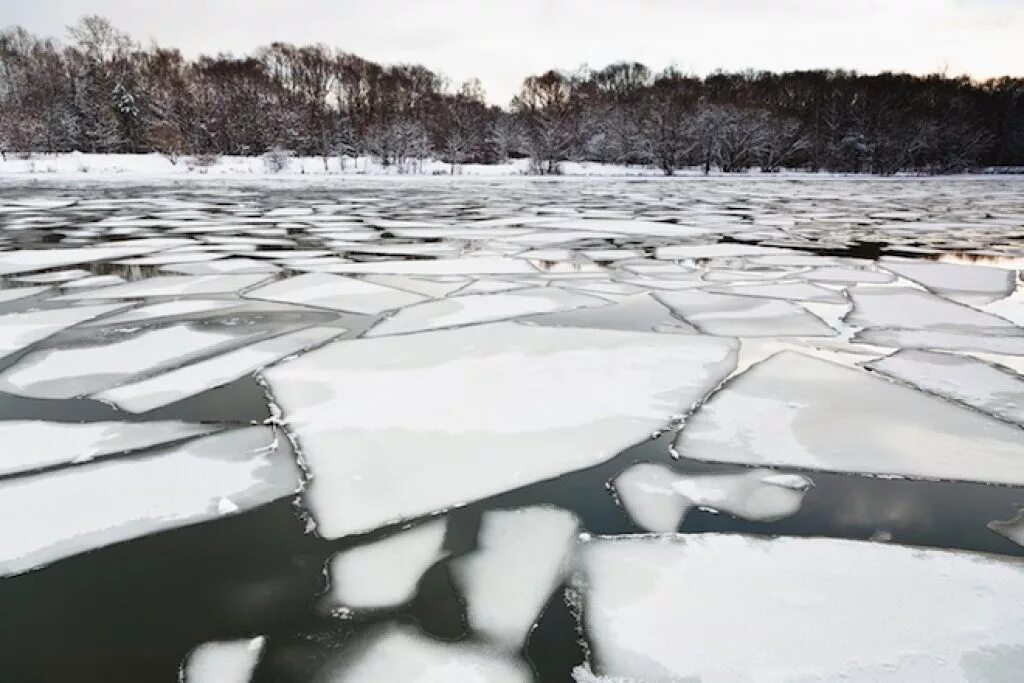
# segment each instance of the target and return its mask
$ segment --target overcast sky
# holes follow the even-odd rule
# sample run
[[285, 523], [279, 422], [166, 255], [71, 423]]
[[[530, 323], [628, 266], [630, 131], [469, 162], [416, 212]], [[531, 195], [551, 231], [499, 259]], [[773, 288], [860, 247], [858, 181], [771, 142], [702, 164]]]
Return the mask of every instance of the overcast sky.
[[621, 59], [642, 61], [657, 70], [669, 65], [703, 75], [717, 68], [731, 70], [750, 68], [777, 70], [840, 67], [871, 73], [887, 69], [926, 73], [947, 69], [950, 74], [967, 73], [980, 78], [998, 75], [1024, 75], [1024, 0], [163, 0], [0, 0], [0, 25], [19, 24], [38, 34], [64, 38], [66, 26], [84, 13], [102, 14], [143, 42], [179, 47], [187, 56], [224, 51], [241, 54], [275, 40], [297, 43], [322, 42], [379, 62], [417, 62], [446, 75], [454, 85], [472, 76], [480, 78], [490, 101], [506, 105], [526, 75], [552, 68], [574, 69], [584, 63], [596, 68]]

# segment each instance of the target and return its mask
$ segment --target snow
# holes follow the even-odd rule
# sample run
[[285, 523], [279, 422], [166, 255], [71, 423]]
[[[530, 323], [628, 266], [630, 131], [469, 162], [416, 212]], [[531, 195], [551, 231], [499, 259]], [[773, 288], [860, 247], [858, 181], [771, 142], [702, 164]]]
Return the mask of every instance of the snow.
[[1001, 369], [979, 360], [968, 357], [909, 349], [905, 349], [883, 359], [869, 363], [866, 367], [907, 383], [934, 394], [957, 401], [1009, 421], [1024, 425], [1024, 379], [1015, 373]]
[[0, 476], [60, 465], [83, 463], [99, 457], [151, 447], [217, 431], [217, 426], [171, 421], [142, 423], [102, 422], [76, 423], [49, 422], [41, 420], [0, 420], [0, 443], [4, 444], [4, 453], [0, 458]]
[[1019, 545], [1024, 546], [1024, 509], [1021, 509], [1014, 517], [1009, 520], [1003, 521], [992, 521], [987, 525], [990, 529]]
[[578, 521], [572, 513], [556, 508], [535, 507], [513, 510], [488, 511], [482, 517], [477, 550], [453, 561], [450, 566], [455, 583], [466, 602], [468, 624], [475, 634], [512, 652], [520, 649], [551, 595], [564, 578], [575, 543]]
[[196, 439], [161, 453], [143, 457], [110, 459], [34, 475], [0, 480], [0, 517], [6, 521], [0, 528], [0, 575], [21, 573], [82, 552], [153, 533], [205, 521], [262, 505], [293, 494], [298, 488], [298, 469], [285, 439], [276, 439], [270, 428], [249, 426]]
[[249, 683], [259, 661], [265, 642], [262, 635], [254, 638], [229, 641], [215, 641], [202, 644], [190, 652], [181, 670], [181, 683]]
[[423, 296], [357, 279], [324, 273], [309, 273], [274, 282], [246, 293], [245, 298], [297, 304], [320, 308], [376, 315], [388, 310], [412, 305], [427, 300]]
[[948, 298], [965, 303], [986, 303], [1003, 298], [1010, 294], [1015, 286], [1016, 273], [1012, 270], [994, 267], [936, 262], [903, 260], [883, 257], [878, 264], [887, 270], [920, 284], [930, 290]]
[[1024, 440], [1018, 427], [861, 371], [791, 351], [782, 351], [733, 378], [688, 419], [675, 447], [683, 457], [716, 462], [793, 467], [828, 471], [1024, 485]]
[[346, 332], [342, 327], [312, 327], [285, 334], [145, 379], [115, 387], [95, 394], [94, 398], [113, 404], [128, 412], [141, 413], [176, 402], [230, 382], [244, 375], [249, 374], [291, 355], [325, 342]]
[[493, 321], [542, 313], [547, 313], [608, 305], [606, 300], [557, 288], [539, 287], [489, 294], [474, 294], [427, 302], [406, 307], [373, 327], [363, 336], [370, 337], [399, 334]]
[[98, 345], [47, 348], [31, 352], [0, 373], [0, 390], [17, 395], [35, 398], [64, 399], [85, 395], [114, 386], [135, 375], [152, 372], [230, 347], [246, 339], [238, 334], [193, 327], [185, 323], [168, 327], [147, 330], [120, 340]]
[[692, 534], [597, 538], [583, 544], [581, 555], [584, 629], [593, 648], [598, 674], [649, 681], [690, 680], [706, 683], [809, 681], [867, 681], [948, 683], [986, 680], [1013, 681], [1024, 664], [1024, 613], [1014, 607], [1024, 601], [1024, 564], [1019, 560], [957, 552], [825, 538], [791, 538], [761, 539], [736, 535]]
[[116, 304], [114, 305], [98, 305], [15, 313], [0, 315], [0, 355], [9, 355], [77, 324], [124, 309], [126, 305]]
[[813, 485], [809, 478], [799, 475], [781, 475], [770, 470], [752, 470], [737, 474], [682, 475], [662, 465], [643, 463], [628, 468], [613, 481], [615, 492], [629, 515], [638, 526], [650, 532], [671, 532], [677, 529], [690, 509], [698, 508], [727, 513], [739, 518], [754, 521], [774, 521], [795, 514], [800, 508], [804, 494]]
[[336, 553], [329, 559], [326, 570], [329, 581], [328, 594], [324, 601], [326, 607], [358, 609], [391, 607], [410, 601], [415, 594], [419, 580], [426, 570], [445, 555], [442, 549], [447, 523], [442, 519], [427, 522], [379, 540]]
[[734, 336], [832, 336], [836, 332], [820, 319], [793, 303], [781, 300], [693, 291], [689, 292], [658, 292], [655, 297], [688, 322], [707, 334]]
[[265, 371], [264, 375], [289, 427], [296, 436], [313, 479], [303, 495], [323, 537], [334, 538], [454, 506], [603, 462], [664, 426], [670, 416], [699, 400], [734, 368], [737, 345], [731, 340], [573, 328], [541, 328], [512, 323], [497, 323], [442, 331], [369, 339], [338, 341]]
[[409, 627], [392, 625], [383, 628], [328, 665], [318, 673], [316, 680], [325, 683], [528, 683], [534, 679], [529, 669], [521, 660], [469, 642], [449, 643], [430, 639]]
[[255, 285], [267, 279], [267, 274], [234, 274], [230, 275], [201, 275], [197, 276], [177, 275], [158, 276], [139, 281], [122, 284], [90, 291], [66, 295], [60, 298], [64, 300], [139, 298], [162, 296], [206, 295], [234, 293]]

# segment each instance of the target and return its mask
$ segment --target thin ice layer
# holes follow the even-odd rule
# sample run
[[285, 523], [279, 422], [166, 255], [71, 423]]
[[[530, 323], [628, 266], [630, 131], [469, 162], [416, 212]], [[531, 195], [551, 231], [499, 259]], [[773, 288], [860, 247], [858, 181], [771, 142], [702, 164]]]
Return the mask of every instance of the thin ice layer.
[[477, 550], [453, 561], [451, 565], [454, 580], [466, 602], [469, 626], [478, 635], [511, 651], [519, 651], [555, 588], [561, 583], [568, 569], [568, 562], [575, 544], [578, 521], [572, 513], [556, 508], [535, 507], [513, 510], [489, 511], [482, 516]]
[[792, 302], [780, 300], [693, 291], [657, 292], [656, 298], [690, 323], [707, 334], [737, 336], [833, 336], [836, 332], [820, 319]]
[[376, 315], [385, 311], [427, 301], [425, 297], [409, 292], [357, 279], [324, 273], [310, 273], [278, 281], [246, 293], [246, 298], [267, 300], [349, 312]]
[[335, 342], [264, 372], [290, 430], [296, 435], [313, 478], [303, 497], [324, 537], [333, 538], [471, 501], [602, 462], [663, 426], [669, 417], [698, 401], [735, 367], [737, 345], [733, 340], [574, 328], [540, 328], [508, 322], [412, 335]]
[[127, 308], [123, 305], [115, 304], [44, 310], [29, 312], [13, 313], [0, 316], [0, 355], [7, 355], [23, 349], [60, 331], [94, 318]]
[[650, 532], [674, 532], [691, 509], [698, 508], [727, 513], [738, 518], [755, 521], [775, 521], [795, 514], [800, 508], [803, 497], [812, 484], [809, 478], [799, 475], [783, 475], [770, 470], [758, 469], [731, 474], [683, 475], [661, 465], [642, 463], [629, 468], [613, 480], [616, 494], [629, 515], [638, 526]]
[[266, 640], [261, 636], [253, 638], [229, 641], [215, 641], [202, 644], [191, 651], [181, 669], [181, 683], [249, 683], [258, 663]]
[[344, 333], [346, 329], [335, 327], [312, 327], [269, 339], [139, 381], [115, 387], [95, 394], [94, 398], [116, 405], [123, 410], [135, 413], [141, 413], [176, 402], [230, 382], [289, 356], [325, 342]]
[[181, 299], [151, 304], [117, 314], [101, 321], [104, 324], [120, 324], [147, 321], [167, 317], [187, 316], [231, 309], [240, 306], [240, 302], [236, 300], [225, 300]]
[[478, 294], [452, 297], [444, 300], [429, 301], [402, 309], [393, 316], [377, 324], [363, 336], [372, 337], [399, 334], [493, 321], [535, 314], [602, 306], [609, 304], [606, 300], [557, 288], [538, 287], [491, 294]]
[[783, 350], [731, 380], [689, 418], [675, 446], [683, 456], [699, 460], [757, 465], [772, 465], [830, 471], [1024, 485], [1024, 440], [1018, 427], [864, 372], [791, 351]]
[[121, 340], [101, 345], [47, 348], [32, 352], [20, 359], [16, 364], [0, 373], [0, 390], [21, 396], [52, 399], [66, 399], [84, 395], [113, 386], [135, 375], [154, 371], [227, 348], [246, 339], [234, 333], [194, 327], [184, 324], [144, 331]]
[[326, 570], [329, 583], [329, 591], [324, 603], [326, 607], [359, 609], [391, 607], [411, 600], [415, 594], [419, 580], [427, 569], [445, 555], [442, 549], [446, 530], [446, 521], [442, 519], [421, 524], [411, 529], [399, 532], [381, 540], [369, 543], [336, 553], [328, 562]]
[[140, 240], [105, 246], [74, 248], [44, 249], [22, 249], [0, 253], [0, 275], [35, 272], [41, 270], [127, 257], [149, 253], [172, 246], [173, 239], [166, 242]]
[[0, 540], [0, 575], [21, 573], [82, 552], [169, 529], [190, 525], [253, 508], [293, 494], [298, 489], [299, 473], [286, 438], [277, 438], [268, 427], [247, 427], [196, 439], [162, 453], [144, 457], [111, 459], [34, 475], [9, 478], [0, 482]]
[[520, 659], [468, 642], [451, 643], [434, 640], [408, 627], [391, 625], [380, 630], [324, 667], [316, 676], [317, 683], [528, 683], [534, 679], [529, 668]]
[[866, 367], [903, 381], [929, 392], [966, 404], [1009, 421], [1024, 425], [1024, 379], [1015, 373], [1001, 369], [974, 358], [948, 354], [906, 349], [887, 357], [870, 363]]
[[0, 476], [66, 464], [86, 462], [98, 457], [151, 447], [219, 430], [219, 426], [170, 421], [163, 421], [143, 423], [103, 422], [75, 423], [50, 422], [41, 420], [0, 420], [0, 441], [4, 446], [0, 461]]
[[596, 673], [648, 681], [691, 680], [708, 683], [808, 681], [951, 682], [1016, 680], [1024, 665], [1024, 612], [1017, 608], [1024, 599], [1024, 564], [1020, 560], [967, 553], [825, 538], [758, 538], [715, 534], [603, 537], [583, 544], [581, 555], [584, 628], [593, 650]]

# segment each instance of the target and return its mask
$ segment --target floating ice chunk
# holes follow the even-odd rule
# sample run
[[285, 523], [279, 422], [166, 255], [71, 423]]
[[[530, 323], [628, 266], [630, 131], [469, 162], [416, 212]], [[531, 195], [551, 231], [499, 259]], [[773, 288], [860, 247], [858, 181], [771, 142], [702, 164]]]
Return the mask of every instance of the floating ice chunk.
[[512, 652], [520, 650], [552, 593], [563, 580], [568, 569], [568, 561], [575, 544], [578, 521], [572, 513], [556, 508], [535, 507], [515, 510], [490, 511], [483, 515], [477, 550], [452, 562], [453, 577], [467, 604], [467, 619], [474, 632]]
[[615, 329], [638, 331], [650, 331], [661, 325], [671, 325], [675, 327], [674, 331], [695, 334], [696, 330], [691, 326], [673, 317], [667, 308], [650, 295], [645, 293], [625, 297], [611, 305], [527, 317], [530, 322], [545, 325]]
[[791, 254], [796, 253], [791, 250], [775, 247], [767, 247], [754, 244], [728, 243], [724, 244], [694, 245], [677, 245], [658, 247], [655, 253], [657, 259], [667, 260], [732, 258], [757, 256], [777, 254]]
[[140, 307], [105, 318], [99, 322], [104, 325], [131, 323], [154, 320], [159, 318], [185, 316], [222, 311], [239, 307], [241, 302], [234, 300], [183, 299], [163, 302]]
[[161, 296], [205, 295], [234, 293], [260, 283], [267, 278], [267, 274], [239, 274], [237, 275], [209, 275], [197, 276], [175, 275], [159, 276], [139, 281], [104, 288], [97, 290], [66, 295], [60, 298], [64, 300], [132, 298], [141, 298]]
[[1024, 546], [1024, 509], [1021, 509], [1014, 517], [1009, 520], [1003, 521], [998, 520], [990, 522], [987, 526], [993, 531], [1002, 535], [1018, 545]]
[[870, 328], [857, 333], [853, 338], [853, 342], [883, 347], [900, 348], [911, 348], [982, 352], [1007, 355], [1024, 356], [1024, 335], [1016, 328], [974, 328], [966, 327], [963, 331], [886, 329]]
[[379, 261], [343, 264], [325, 267], [324, 272], [356, 274], [393, 274], [416, 275], [482, 275], [529, 274], [538, 272], [526, 261], [521, 259], [498, 257], [469, 257], [454, 259]]
[[243, 511], [292, 494], [297, 490], [299, 473], [286, 439], [277, 439], [268, 427], [250, 427], [202, 437], [157, 455], [101, 461], [39, 474], [0, 480], [0, 519], [0, 575], [20, 573], [81, 552], [168, 529], [189, 525], [222, 516], [220, 501], [227, 499], [236, 511]]
[[0, 420], [0, 443], [4, 443], [4, 453], [0, 458], [0, 476], [65, 464], [86, 462], [95, 458], [150, 447], [217, 431], [220, 427], [213, 425], [192, 424], [174, 421], [139, 423], [105, 422], [77, 423], [63, 423], [38, 420]]
[[871, 363], [867, 367], [935, 394], [961, 402], [1004, 419], [1024, 425], [1024, 379], [1014, 373], [1002, 370], [974, 358], [907, 349]]
[[124, 304], [100, 305], [7, 314], [0, 316], [0, 355], [6, 355], [25, 348], [62, 330], [91, 319], [126, 308]]
[[28, 249], [0, 253], [0, 275], [24, 273], [85, 263], [89, 263], [133, 256], [157, 251], [172, 245], [144, 240], [139, 240], [110, 246], [32, 250]]
[[70, 269], [11, 278], [13, 282], [32, 284], [48, 284], [66, 282], [91, 275], [91, 271], [80, 269]]
[[226, 274], [259, 273], [275, 273], [281, 269], [271, 262], [249, 258], [226, 258], [221, 260], [204, 260], [192, 263], [184, 263], [180, 260], [176, 261], [170, 261], [160, 269], [167, 272], [190, 275]]
[[67, 291], [95, 287], [105, 287], [126, 283], [125, 279], [118, 275], [114, 274], [98, 275], [80, 278], [64, 284], [62, 287]]
[[170, 264], [181, 264], [211, 261], [224, 258], [226, 254], [220, 253], [213, 253], [200, 251], [180, 252], [169, 251], [158, 254], [114, 261], [117, 265], [132, 266], [158, 266]]
[[785, 350], [756, 365], [730, 381], [688, 419], [676, 447], [685, 458], [753, 465], [774, 465], [831, 471], [1024, 485], [1024, 440], [1018, 427], [861, 371]]
[[950, 299], [967, 303], [986, 303], [1000, 299], [1010, 294], [1015, 287], [1016, 271], [996, 267], [923, 261], [902, 260], [890, 257], [883, 257], [879, 262], [883, 268], [922, 285], [930, 290]]
[[594, 651], [599, 674], [643, 681], [698, 680], [707, 683], [742, 681], [929, 681], [1014, 680], [1024, 666], [1024, 613], [1014, 607], [1024, 601], [1024, 562], [975, 554], [824, 538], [786, 538], [766, 539], [720, 534], [689, 534], [658, 537], [606, 537], [584, 542], [581, 552], [584, 628]]
[[318, 673], [316, 681], [326, 683], [528, 683], [534, 680], [529, 668], [520, 659], [468, 642], [448, 643], [431, 639], [408, 627], [388, 626], [361, 643], [355, 652], [347, 652]]
[[416, 304], [405, 308], [371, 328], [364, 336], [374, 337], [479, 323], [537, 314], [608, 305], [608, 301], [587, 295], [556, 288], [539, 287], [492, 294], [475, 294]]
[[859, 286], [848, 289], [854, 305], [853, 309], [846, 321], [852, 324], [884, 328], [921, 329], [944, 329], [948, 331], [964, 331], [964, 327], [979, 327], [986, 328], [1013, 327], [1011, 323], [999, 317], [917, 290], [901, 287], [890, 287], [876, 288]]
[[329, 580], [329, 591], [324, 605], [333, 608], [379, 608], [395, 606], [413, 599], [422, 574], [445, 555], [442, 549], [447, 523], [442, 519], [423, 523], [409, 530], [399, 532], [384, 539], [339, 552], [330, 558], [326, 569]]
[[94, 398], [113, 404], [124, 410], [134, 413], [146, 412], [228, 383], [244, 375], [249, 374], [291, 355], [325, 342], [344, 333], [346, 329], [335, 327], [312, 327], [269, 339], [161, 374], [150, 378], [119, 386], [94, 394]]
[[324, 273], [312, 273], [297, 276], [275, 282], [245, 293], [246, 298], [267, 300], [350, 312], [376, 315], [385, 311], [418, 303], [427, 300], [423, 296], [357, 279]]
[[18, 287], [14, 288], [0, 289], [0, 304], [11, 302], [38, 295], [50, 290], [49, 286], [31, 286], [29, 287]]
[[799, 283], [788, 282], [782, 283], [747, 285], [720, 285], [705, 287], [704, 291], [723, 294], [791, 300], [835, 304], [846, 304], [847, 300], [842, 295], [823, 287], [808, 283]]
[[702, 331], [709, 334], [735, 336], [831, 336], [836, 332], [820, 319], [791, 302], [780, 300], [692, 291], [684, 292], [657, 292], [656, 298]]
[[457, 290], [457, 295], [463, 295], [502, 292], [525, 288], [529, 285], [523, 283], [489, 279], [478, 279]]
[[773, 521], [795, 514], [799, 509], [805, 492], [813, 484], [809, 479], [800, 475], [780, 475], [770, 470], [753, 470], [736, 474], [681, 475], [664, 466], [644, 463], [629, 468], [614, 480], [615, 491], [630, 517], [641, 527], [651, 532], [670, 532], [676, 530], [690, 509], [694, 507], [728, 513], [739, 518], [756, 521]]
[[230, 641], [215, 641], [202, 644], [190, 652], [180, 671], [181, 683], [249, 683], [259, 661], [265, 642], [264, 637], [260, 636], [255, 638]]
[[669, 417], [700, 399], [734, 368], [737, 346], [733, 340], [572, 328], [540, 328], [506, 322], [412, 335], [335, 342], [264, 372], [286, 421], [302, 445], [305, 461], [313, 478], [304, 495], [322, 536], [333, 538], [456, 505], [603, 462], [665, 424]]
[[557, 282], [553, 285], [569, 288], [589, 294], [595, 294], [599, 296], [626, 296], [644, 293], [641, 288], [625, 283], [606, 280], [602, 281], [590, 281], [578, 282], [574, 281], [566, 282]]
[[0, 372], [0, 390], [17, 395], [36, 398], [65, 399], [86, 395], [115, 385], [134, 375], [150, 372], [222, 350], [246, 340], [239, 335], [184, 325], [147, 330], [122, 340], [100, 345], [47, 348], [32, 352], [22, 358], [14, 365]]
[[886, 284], [894, 281], [895, 277], [888, 273], [878, 271], [841, 267], [820, 267], [801, 274], [800, 277], [814, 282], [844, 284]]
[[418, 278], [390, 275], [366, 275], [361, 280], [386, 287], [393, 288], [432, 298], [441, 298], [459, 290], [470, 282], [469, 278], [442, 282]]
[[585, 256], [593, 261], [600, 262], [607, 262], [640, 257], [641, 253], [635, 250], [629, 249], [589, 249], [582, 252]]

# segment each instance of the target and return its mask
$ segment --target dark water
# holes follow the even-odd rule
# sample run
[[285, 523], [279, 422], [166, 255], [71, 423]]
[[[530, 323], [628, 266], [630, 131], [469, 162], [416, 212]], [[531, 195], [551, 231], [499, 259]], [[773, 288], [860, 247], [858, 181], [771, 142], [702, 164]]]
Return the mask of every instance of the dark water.
[[[397, 526], [330, 542], [308, 533], [296, 501], [285, 500], [236, 516], [140, 538], [72, 557], [26, 574], [0, 579], [0, 683], [71, 682], [93, 683], [177, 681], [179, 665], [190, 649], [205, 641], [264, 635], [268, 641], [254, 678], [257, 683], [310, 681], [322, 666], [386, 622], [408, 623], [443, 641], [471, 639], [463, 605], [448, 573], [450, 560], [474, 549], [481, 516], [486, 510], [544, 504], [573, 510], [586, 530], [599, 535], [640, 532], [616, 502], [607, 482], [638, 461], [664, 463], [682, 472], [725, 472], [737, 469], [671, 457], [672, 432], [642, 442], [601, 465], [495, 496], [449, 512], [445, 545], [452, 555], [425, 572], [413, 603], [397, 609], [360, 612], [346, 619], [330, 615], [318, 605], [326, 584], [323, 567], [333, 552], [391, 534]], [[865, 539], [889, 538], [893, 543], [969, 550], [1024, 558], [1024, 549], [985, 528], [989, 520], [1009, 518], [1024, 501], [1024, 489], [976, 484], [901, 480], [811, 472], [814, 484], [796, 515], [773, 523], [750, 522], [698, 510], [690, 512], [680, 530]], [[175, 419], [241, 425], [270, 418], [263, 387], [253, 378], [246, 378], [143, 415], [126, 414], [97, 401], [28, 399], [0, 393], [0, 420], [35, 419], [74, 421]], [[597, 209], [621, 207], [623, 187], [653, 188], [653, 198], [672, 195], [661, 187], [623, 182], [616, 192], [571, 195], [573, 186], [545, 186], [531, 193], [484, 183], [479, 192], [452, 197], [429, 186], [419, 194], [387, 186], [363, 193], [385, 199], [381, 215], [400, 218], [426, 211], [449, 217], [479, 217], [482, 210], [511, 213], [538, 202], [580, 205]], [[522, 652], [541, 682], [565, 682], [584, 657], [574, 620], [560, 590], [553, 595]], [[96, 187], [65, 192], [94, 199], [133, 196], [209, 202], [235, 217], [272, 208], [338, 200], [337, 194], [321, 190], [278, 193], [243, 189], [238, 195], [168, 188], [118, 189]], [[9, 233], [13, 248], [63, 243], [57, 228], [75, 229], [81, 222], [131, 209], [84, 210], [73, 208], [40, 212], [54, 223]], [[531, 317], [533, 324], [587, 324], [635, 329], [679, 322], [667, 310], [652, 320], [627, 307], [610, 317], [605, 309]], [[809, 253], [873, 259], [885, 254], [933, 257], [907, 248], [929, 244], [927, 238], [898, 244], [850, 239], [845, 244], [791, 245]], [[329, 318], [308, 311], [252, 317], [252, 325], [320, 324]], [[574, 244], [574, 248], [631, 247], [648, 253], [669, 240], [590, 239]], [[134, 280], [159, 274], [158, 269], [94, 264], [81, 267]], [[361, 316], [329, 316], [357, 336], [372, 320]], [[77, 331], [33, 347], [89, 342], [90, 332]], [[314, 235], [288, 230], [300, 249], [321, 247]], [[3, 306], [3, 313], [39, 306], [38, 302], [22, 301]], [[24, 190], [0, 189], [0, 199], [27, 196]], [[202, 324], [219, 325], [227, 314], [204, 316]], [[983, 248], [1013, 246], [1015, 235], [1003, 242], [988, 241]], [[0, 360], [0, 370], [18, 360], [17, 355]], [[729, 211], [752, 210], [746, 205], [723, 207]], [[744, 241], [735, 236], [706, 241]], [[397, 197], [400, 207], [386, 204]]]

